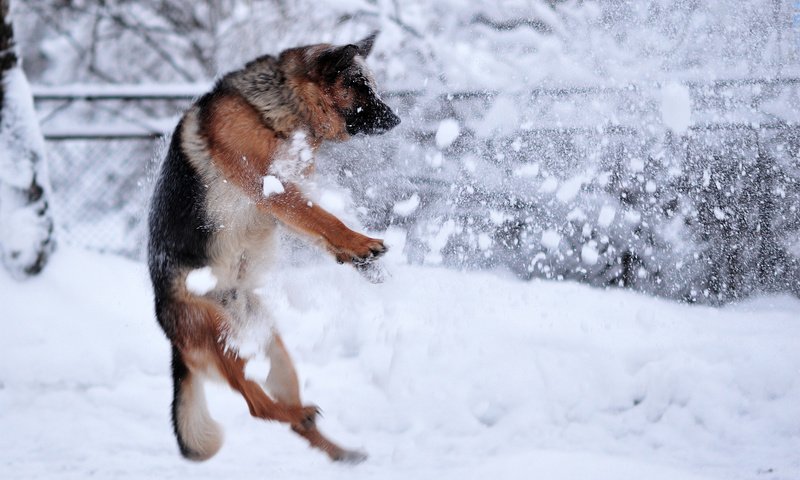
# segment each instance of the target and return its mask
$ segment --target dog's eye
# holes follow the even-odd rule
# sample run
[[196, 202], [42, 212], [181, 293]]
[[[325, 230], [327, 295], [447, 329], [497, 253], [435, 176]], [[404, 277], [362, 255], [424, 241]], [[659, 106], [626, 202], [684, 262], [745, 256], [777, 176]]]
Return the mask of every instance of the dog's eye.
[[347, 86], [354, 88], [364, 87], [368, 84], [367, 80], [361, 75], [348, 75], [344, 77], [343, 83]]

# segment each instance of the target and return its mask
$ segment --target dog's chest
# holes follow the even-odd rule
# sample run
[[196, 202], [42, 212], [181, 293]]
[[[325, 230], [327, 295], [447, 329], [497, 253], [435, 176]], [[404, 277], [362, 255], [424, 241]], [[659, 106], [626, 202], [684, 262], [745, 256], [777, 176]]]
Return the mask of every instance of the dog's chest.
[[200, 173], [203, 183], [207, 227], [211, 233], [208, 248], [209, 265], [217, 281], [216, 291], [234, 288], [252, 289], [258, 286], [261, 275], [273, 258], [275, 247], [274, 233], [276, 228], [276, 220], [270, 215], [260, 210], [253, 199], [247, 196], [244, 191], [225, 176], [214, 164], [204, 136], [200, 134], [198, 111], [194, 108], [187, 113], [183, 133], [183, 146], [194, 168]]
[[207, 205], [213, 233], [209, 247], [210, 265], [218, 282], [217, 287], [222, 289], [237, 288], [253, 289], [259, 286], [259, 279], [274, 257], [276, 247], [275, 242], [276, 220], [271, 216], [259, 210], [253, 201], [248, 198], [236, 187], [223, 180], [209, 185], [207, 193]]

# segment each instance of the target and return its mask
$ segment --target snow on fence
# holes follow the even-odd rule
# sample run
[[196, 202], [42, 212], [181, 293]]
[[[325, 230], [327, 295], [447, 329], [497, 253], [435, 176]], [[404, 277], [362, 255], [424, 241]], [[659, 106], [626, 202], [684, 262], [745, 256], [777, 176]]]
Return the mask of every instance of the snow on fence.
[[[799, 292], [800, 129], [797, 122], [799, 78], [545, 89], [523, 92], [475, 92], [435, 95], [412, 91], [388, 93], [387, 97], [405, 120], [397, 131], [382, 137], [360, 138], [343, 145], [329, 145], [321, 151], [320, 171], [348, 188], [363, 223], [376, 231], [388, 230], [394, 246], [413, 262], [461, 268], [508, 268], [522, 278], [571, 279], [599, 286], [622, 286], [687, 301], [726, 302], [762, 290]], [[135, 86], [103, 87], [93, 91], [88, 87], [35, 89], [49, 148], [57, 212], [64, 241], [135, 257], [142, 256], [145, 207], [154, 166], [164, 149], [163, 133], [170, 131], [181, 111], [205, 86], [174, 86], [164, 90]], [[75, 109], [86, 125], [58, 120], [76, 117]]]

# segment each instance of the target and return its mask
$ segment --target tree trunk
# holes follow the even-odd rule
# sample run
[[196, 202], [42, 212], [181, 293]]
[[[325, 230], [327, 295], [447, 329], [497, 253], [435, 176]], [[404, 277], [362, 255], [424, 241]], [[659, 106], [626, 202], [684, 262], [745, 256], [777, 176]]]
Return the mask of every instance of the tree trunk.
[[0, 0], [0, 259], [13, 276], [20, 278], [37, 274], [43, 269], [54, 247], [53, 222], [48, 205], [49, 188], [43, 139], [34, 110], [32, 97], [28, 83], [20, 64], [13, 38], [13, 28], [9, 13], [9, 0]]

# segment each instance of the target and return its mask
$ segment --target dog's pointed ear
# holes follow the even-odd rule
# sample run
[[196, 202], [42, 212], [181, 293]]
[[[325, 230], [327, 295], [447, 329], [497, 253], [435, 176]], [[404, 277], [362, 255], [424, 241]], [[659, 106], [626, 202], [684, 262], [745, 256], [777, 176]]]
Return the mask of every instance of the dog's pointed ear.
[[351, 64], [353, 59], [358, 53], [358, 46], [351, 44], [339, 47], [331, 48], [320, 55], [317, 61], [317, 68], [322, 78], [329, 80], [334, 79], [339, 73], [347, 68]]
[[376, 30], [366, 37], [360, 41], [355, 44], [358, 48], [358, 54], [366, 58], [371, 52], [376, 38], [380, 31]]

